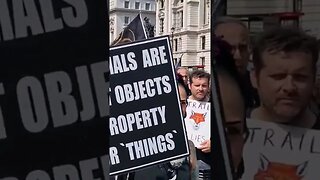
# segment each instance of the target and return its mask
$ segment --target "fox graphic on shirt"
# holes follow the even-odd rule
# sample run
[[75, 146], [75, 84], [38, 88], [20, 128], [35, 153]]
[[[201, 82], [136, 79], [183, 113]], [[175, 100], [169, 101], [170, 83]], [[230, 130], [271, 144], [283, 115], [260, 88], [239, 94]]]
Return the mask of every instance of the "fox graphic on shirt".
[[199, 113], [192, 111], [191, 114], [190, 119], [191, 119], [196, 123], [194, 124], [198, 125], [202, 122], [205, 122], [205, 119], [206, 113]]
[[272, 162], [267, 159], [264, 155], [260, 154], [260, 166], [257, 173], [255, 174], [254, 179], [255, 180], [302, 180], [302, 179], [306, 173], [306, 170], [308, 165], [308, 161], [298, 165], [284, 164], [285, 163]]

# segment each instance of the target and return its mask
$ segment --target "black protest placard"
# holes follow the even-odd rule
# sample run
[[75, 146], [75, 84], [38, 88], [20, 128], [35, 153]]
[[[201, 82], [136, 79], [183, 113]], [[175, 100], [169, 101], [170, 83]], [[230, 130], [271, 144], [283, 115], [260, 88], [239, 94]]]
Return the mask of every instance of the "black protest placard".
[[107, 168], [108, 163], [107, 156], [108, 139], [107, 135], [108, 101], [107, 97], [108, 85], [107, 78], [108, 70], [106, 58], [107, 27], [107, 2], [103, 1], [79, 0], [46, 0], [34, 1], [16, 0], [14, 1], [0, 1], [0, 122], [0, 179], [20, 180], [43, 179], [54, 179], [58, 180], [71, 179], [108, 179]]
[[109, 129], [110, 135], [109, 139], [110, 171], [110, 175], [114, 175], [153, 165], [188, 155], [189, 153], [185, 129], [180, 108], [180, 104], [174, 69], [172, 62], [172, 56], [169, 44], [169, 38], [166, 36], [110, 48], [109, 60], [110, 78], [110, 108]]

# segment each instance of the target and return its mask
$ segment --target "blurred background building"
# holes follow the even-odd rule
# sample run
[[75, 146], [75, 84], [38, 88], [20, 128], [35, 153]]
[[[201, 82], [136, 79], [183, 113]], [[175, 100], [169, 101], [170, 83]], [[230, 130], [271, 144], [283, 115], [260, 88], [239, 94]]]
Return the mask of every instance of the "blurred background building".
[[169, 35], [171, 40], [174, 62], [177, 63], [181, 63], [181, 66], [203, 68], [208, 71], [210, 70], [210, 5], [210, 0], [156, 0], [156, 36]]
[[210, 24], [211, 18], [215, 16], [211, 14], [211, 4], [222, 3], [226, 5], [218, 8], [213, 8], [220, 10], [219, 14], [224, 14], [239, 18], [249, 27], [252, 39], [258, 33], [273, 26], [290, 25], [300, 27], [310, 34], [320, 38], [320, 0], [109, 0], [109, 4], [110, 42], [114, 40], [127, 24], [140, 12], [143, 18], [148, 17], [150, 25], [154, 25], [155, 36], [169, 35], [172, 47], [174, 62], [190, 68], [203, 68], [210, 72]]
[[147, 18], [151, 24], [155, 25], [156, 17], [156, 4], [155, 0], [109, 0], [109, 42], [110, 45], [112, 41], [116, 39], [116, 38], [120, 33], [123, 29], [125, 27], [137, 16], [137, 14], [141, 13], [142, 19]]

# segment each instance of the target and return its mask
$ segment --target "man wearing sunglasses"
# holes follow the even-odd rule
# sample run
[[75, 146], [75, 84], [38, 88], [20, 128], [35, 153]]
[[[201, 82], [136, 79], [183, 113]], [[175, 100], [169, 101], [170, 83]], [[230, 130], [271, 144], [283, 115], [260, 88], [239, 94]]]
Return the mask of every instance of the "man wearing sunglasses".
[[217, 20], [215, 25], [214, 32], [216, 36], [220, 37], [228, 43], [230, 44], [231, 48], [230, 50], [233, 56], [235, 63], [237, 69], [242, 79], [245, 84], [244, 89], [245, 87], [245, 96], [247, 107], [251, 109], [256, 107], [260, 104], [259, 97], [256, 90], [253, 87], [250, 81], [250, 73], [248, 69], [249, 59], [250, 61], [251, 49], [250, 42], [249, 31], [246, 26], [243, 22], [235, 18], [229, 17], [222, 17]]

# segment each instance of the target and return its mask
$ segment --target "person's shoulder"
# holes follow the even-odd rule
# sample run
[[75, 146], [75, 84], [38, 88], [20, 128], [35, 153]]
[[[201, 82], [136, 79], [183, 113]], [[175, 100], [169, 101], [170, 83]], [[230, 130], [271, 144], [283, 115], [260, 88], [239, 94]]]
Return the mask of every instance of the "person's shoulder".
[[250, 78], [250, 76], [251, 70], [246, 70], [245, 75], [245, 76]]
[[318, 118], [317, 116], [316, 121], [312, 128], [312, 129], [316, 130], [320, 130], [320, 115], [318, 115]]
[[248, 86], [249, 83], [251, 85], [250, 75], [250, 71], [246, 70], [247, 71], [243, 74], [242, 74], [241, 78], [242, 77], [241, 79], [244, 84], [245, 82]]

